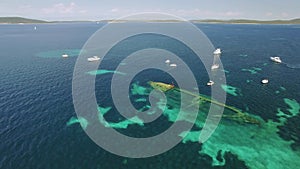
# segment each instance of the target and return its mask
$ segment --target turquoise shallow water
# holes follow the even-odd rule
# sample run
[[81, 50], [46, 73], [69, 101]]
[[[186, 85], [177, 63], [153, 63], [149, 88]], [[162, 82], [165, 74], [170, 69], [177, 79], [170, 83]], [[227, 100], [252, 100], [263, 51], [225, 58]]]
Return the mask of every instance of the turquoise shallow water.
[[[201, 116], [190, 134], [179, 144], [168, 152], [154, 157], [143, 159], [133, 159], [116, 156], [100, 148], [88, 138], [84, 131], [78, 124], [82, 119], [77, 120], [72, 101], [72, 80], [73, 70], [79, 51], [90, 36], [103, 25], [93, 23], [83, 23], [79, 24], [49, 24], [37, 25], [37, 30], [33, 29], [35, 25], [0, 25], [0, 136], [0, 168], [123, 168], [227, 168], [295, 168], [300, 160], [299, 151], [300, 142], [299, 123], [300, 83], [298, 66], [300, 62], [300, 29], [292, 25], [229, 25], [207, 24], [197, 25], [210, 39], [215, 46], [224, 49], [221, 58], [227, 76], [227, 85], [235, 91], [227, 96], [227, 104], [238, 108], [261, 120], [261, 126], [240, 123], [224, 118], [213, 136], [207, 143], [201, 144], [194, 141], [201, 128]], [[96, 93], [99, 105], [108, 110], [104, 116], [118, 131], [127, 135], [138, 137], [146, 137], [155, 135], [167, 129], [173, 123], [172, 116], [177, 112], [172, 107], [156, 121], [148, 125], [134, 124], [129, 123], [118, 114], [112, 103], [109, 86], [113, 71], [120, 62], [121, 58], [133, 51], [149, 46], [167, 49], [179, 55], [197, 72], [204, 72], [200, 61], [190, 60], [186, 57], [192, 55], [188, 49], [181, 48], [179, 43], [165, 37], [149, 35], [145, 35], [126, 40], [109, 53], [103, 63], [103, 71], [96, 71], [86, 76], [96, 76]], [[138, 86], [149, 88], [147, 84], [149, 80], [163, 81], [169, 83], [173, 81], [171, 77], [153, 70], [143, 72], [132, 81]], [[147, 104], [147, 95], [141, 92], [129, 90], [133, 102], [138, 109], [143, 109]], [[206, 95], [210, 95], [210, 89], [205, 86], [208, 79], [206, 73], [199, 73], [198, 80], [200, 91]], [[269, 56], [279, 55], [285, 64], [275, 64], [269, 61]], [[73, 57], [65, 59], [60, 57], [63, 52], [71, 52]], [[261, 85], [260, 80], [266, 77], [271, 81], [268, 85]], [[122, 76], [126, 76], [126, 72], [120, 72]], [[187, 123], [188, 119], [182, 122]]]

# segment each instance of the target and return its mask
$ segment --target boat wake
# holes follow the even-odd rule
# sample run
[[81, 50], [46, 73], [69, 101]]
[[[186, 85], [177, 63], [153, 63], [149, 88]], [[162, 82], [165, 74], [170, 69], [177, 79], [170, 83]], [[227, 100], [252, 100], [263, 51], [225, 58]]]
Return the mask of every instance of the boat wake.
[[300, 69], [300, 63], [295, 64], [283, 63], [289, 68], [296, 69]]

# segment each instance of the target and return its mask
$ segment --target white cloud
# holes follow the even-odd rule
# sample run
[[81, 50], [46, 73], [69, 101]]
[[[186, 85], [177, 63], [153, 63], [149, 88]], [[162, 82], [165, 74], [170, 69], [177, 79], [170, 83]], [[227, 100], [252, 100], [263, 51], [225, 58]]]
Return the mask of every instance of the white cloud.
[[62, 3], [55, 4], [52, 6], [48, 8], [44, 8], [42, 9], [43, 13], [47, 14], [54, 13], [67, 14], [74, 13], [76, 8], [77, 8], [77, 5], [73, 2], [69, 3], [71, 4], [66, 4], [66, 5]]
[[118, 8], [115, 8], [111, 9], [111, 12], [118, 12], [120, 10]]
[[242, 15], [240, 12], [239, 12], [227, 11], [229, 12], [221, 13], [221, 15], [232, 17], [238, 17]]
[[274, 14], [270, 12], [268, 12], [264, 15], [268, 16], [272, 16]]
[[80, 10], [79, 13], [84, 14], [88, 13], [87, 12], [87, 10]]
[[219, 11], [201, 10], [197, 8], [196, 9], [188, 10], [183, 9], [171, 10], [170, 13], [177, 15], [181, 17], [187, 17], [195, 19], [206, 19], [223, 18], [238, 18], [243, 16], [243, 14], [242, 12], [232, 11], [221, 12]]
[[30, 5], [23, 5], [19, 6], [20, 11], [21, 10], [25, 10], [30, 9], [33, 7]]
[[282, 12], [281, 15], [283, 17], [288, 17], [290, 15], [288, 13], [284, 12]]

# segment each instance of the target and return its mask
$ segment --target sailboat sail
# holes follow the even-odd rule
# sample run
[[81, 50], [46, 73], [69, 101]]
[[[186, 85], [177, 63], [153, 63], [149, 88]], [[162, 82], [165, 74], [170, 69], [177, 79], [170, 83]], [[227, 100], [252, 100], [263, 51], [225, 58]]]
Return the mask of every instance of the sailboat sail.
[[213, 53], [214, 55], [212, 68], [211, 66], [212, 71], [214, 69], [218, 69], [219, 68], [219, 64], [217, 63], [218, 61], [218, 59], [217, 59], [221, 54], [222, 53], [220, 48], [217, 48]]

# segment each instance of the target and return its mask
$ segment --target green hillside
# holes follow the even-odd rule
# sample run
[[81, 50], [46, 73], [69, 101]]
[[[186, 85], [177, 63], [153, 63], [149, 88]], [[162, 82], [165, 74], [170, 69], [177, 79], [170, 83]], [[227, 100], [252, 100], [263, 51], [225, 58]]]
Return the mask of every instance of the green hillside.
[[260, 20], [249, 20], [245, 19], [229, 20], [213, 20], [207, 19], [209, 20], [192, 20], [192, 22], [199, 23], [218, 23], [235, 24], [300, 24], [300, 19], [284, 20], [270, 20], [266, 21]]
[[46, 21], [38, 20], [34, 19], [30, 19], [19, 17], [0, 17], [0, 23], [49, 23]]
[[[191, 20], [192, 22], [199, 23], [215, 23], [234, 24], [300, 24], [300, 18], [296, 19], [288, 20], [271, 20], [267, 21], [261, 20], [250, 20], [246, 19], [226, 20], [218, 20], [214, 19], [200, 20]], [[74, 22], [93, 22], [91, 21], [52, 21], [50, 22], [41, 20], [24, 18], [20, 17], [0, 17], [0, 23], [55, 23]], [[178, 22], [178, 20], [144, 20], [147, 22]], [[105, 22], [130, 22], [126, 20], [122, 21], [106, 20], [102, 20]]]

